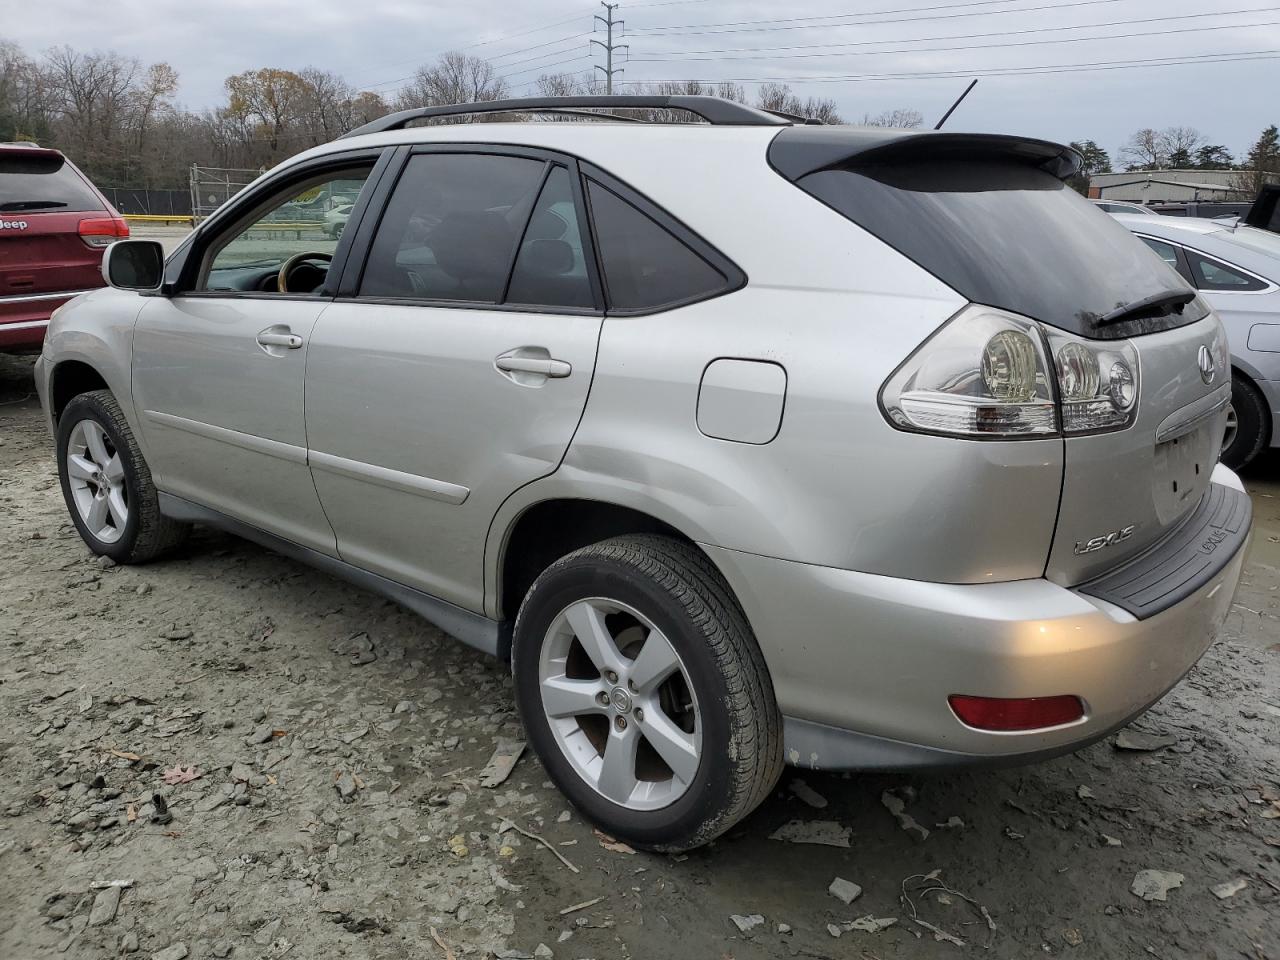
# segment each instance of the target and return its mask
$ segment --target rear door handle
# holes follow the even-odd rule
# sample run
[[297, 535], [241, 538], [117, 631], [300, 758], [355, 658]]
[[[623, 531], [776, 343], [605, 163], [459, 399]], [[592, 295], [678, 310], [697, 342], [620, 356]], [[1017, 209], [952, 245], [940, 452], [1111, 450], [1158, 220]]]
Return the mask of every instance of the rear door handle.
[[257, 335], [256, 341], [262, 347], [284, 347], [288, 349], [300, 349], [304, 343], [302, 337], [294, 334], [263, 331]]
[[572, 367], [568, 362], [552, 358], [547, 358], [512, 355], [506, 355], [496, 358], [495, 365], [500, 371], [539, 375], [550, 378], [565, 378], [571, 375]]

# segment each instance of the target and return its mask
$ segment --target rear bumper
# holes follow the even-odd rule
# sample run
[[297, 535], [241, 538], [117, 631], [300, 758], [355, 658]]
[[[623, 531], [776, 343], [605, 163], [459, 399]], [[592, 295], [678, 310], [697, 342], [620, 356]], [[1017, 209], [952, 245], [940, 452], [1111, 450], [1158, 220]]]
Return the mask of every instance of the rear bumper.
[[74, 297], [90, 291], [86, 289], [48, 293], [0, 296], [0, 350], [39, 349], [43, 341], [50, 317], [55, 310]]
[[[742, 602], [766, 658], [786, 725], [784, 738], [790, 763], [820, 769], [935, 767], [1023, 762], [1074, 750], [1122, 726], [1165, 694], [1201, 658], [1229, 611], [1244, 561], [1244, 534], [1217, 554], [1215, 570], [1200, 586], [1167, 608], [1141, 619], [1110, 602], [1041, 579], [970, 585], [927, 583], [806, 565], [706, 547]], [[1013, 733], [984, 732], [961, 724], [946, 702], [950, 694], [1019, 698], [1076, 694], [1086, 703], [1082, 720], [1050, 729]], [[1218, 466], [1213, 481], [1244, 493], [1236, 475]]]

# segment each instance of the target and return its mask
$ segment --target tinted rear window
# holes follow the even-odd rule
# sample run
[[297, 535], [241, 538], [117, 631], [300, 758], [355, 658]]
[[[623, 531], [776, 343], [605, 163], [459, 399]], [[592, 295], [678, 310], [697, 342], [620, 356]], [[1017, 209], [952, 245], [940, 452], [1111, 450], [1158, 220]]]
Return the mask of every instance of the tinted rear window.
[[615, 311], [656, 309], [711, 296], [728, 288], [727, 278], [682, 242], [645, 214], [595, 181], [588, 181], [590, 203], [600, 259], [604, 274], [611, 308]]
[[104, 209], [103, 204], [73, 168], [69, 166], [61, 156], [45, 154], [29, 154], [0, 150], [0, 212], [47, 212], [98, 211]]
[[1187, 324], [1205, 315], [1203, 305], [1197, 301], [1178, 314], [1099, 326], [1099, 319], [1117, 308], [1154, 295], [1187, 291], [1189, 286], [1125, 228], [1050, 173], [1011, 162], [975, 160], [826, 169], [800, 178], [799, 186], [882, 239], [972, 301], [1006, 309], [1084, 336], [1106, 339], [1138, 335]]

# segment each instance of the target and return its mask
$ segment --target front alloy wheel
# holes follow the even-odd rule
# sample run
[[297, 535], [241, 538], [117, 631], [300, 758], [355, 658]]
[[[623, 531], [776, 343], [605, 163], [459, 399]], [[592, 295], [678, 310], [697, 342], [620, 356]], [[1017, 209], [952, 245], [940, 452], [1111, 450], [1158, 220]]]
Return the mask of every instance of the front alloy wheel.
[[78, 421], [71, 429], [66, 452], [66, 467], [73, 504], [86, 528], [100, 543], [115, 544], [124, 534], [129, 518], [128, 494], [121, 457], [103, 427], [92, 418]]
[[186, 538], [189, 527], [163, 516], [159, 511], [158, 493], [128, 421], [114, 396], [108, 390], [96, 390], [73, 397], [59, 415], [56, 432], [58, 467], [63, 495], [73, 522], [82, 539], [94, 553], [107, 555], [119, 563], [138, 563], [148, 561]]

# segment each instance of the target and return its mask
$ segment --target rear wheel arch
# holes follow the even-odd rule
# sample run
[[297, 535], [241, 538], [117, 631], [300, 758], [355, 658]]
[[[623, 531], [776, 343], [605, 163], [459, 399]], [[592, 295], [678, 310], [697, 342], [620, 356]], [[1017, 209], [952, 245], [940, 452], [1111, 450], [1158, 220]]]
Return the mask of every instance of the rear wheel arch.
[[615, 537], [631, 534], [658, 534], [689, 544], [700, 551], [694, 540], [672, 525], [640, 510], [605, 501], [575, 498], [554, 498], [529, 505], [512, 521], [504, 538], [498, 560], [497, 603], [500, 618], [513, 623], [522, 600], [537, 577], [555, 561], [577, 549]]

